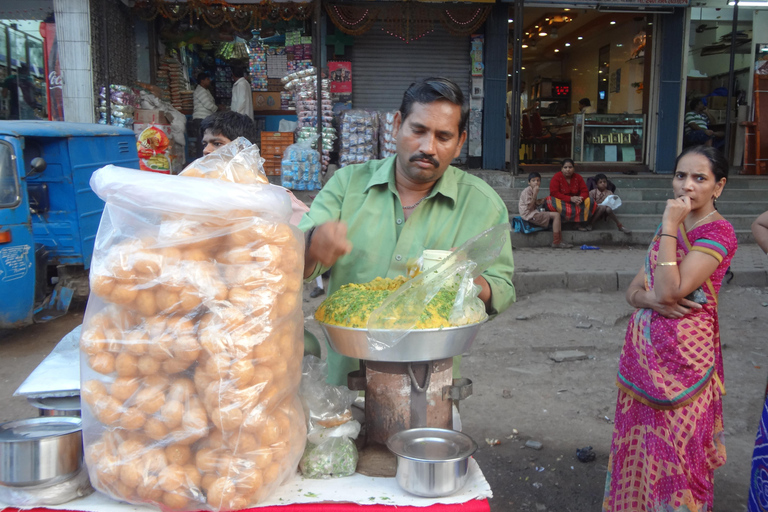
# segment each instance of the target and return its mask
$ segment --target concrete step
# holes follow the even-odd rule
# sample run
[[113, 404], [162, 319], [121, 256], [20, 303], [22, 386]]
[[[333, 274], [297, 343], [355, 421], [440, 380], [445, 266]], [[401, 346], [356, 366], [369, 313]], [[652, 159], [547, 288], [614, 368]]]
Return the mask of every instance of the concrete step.
[[[754, 202], [726, 201], [718, 200], [717, 205], [718, 210], [723, 216], [736, 215], [750, 215], [756, 217], [768, 209], [768, 204]], [[656, 214], [660, 216], [663, 212], [666, 206], [666, 200], [652, 201], [628, 201], [622, 200], [622, 206], [616, 211], [617, 215], [638, 214]], [[517, 208], [516, 202], [514, 207]]]
[[[617, 215], [620, 222], [631, 230], [655, 230], [661, 222], [661, 214], [625, 214], [618, 210]], [[723, 215], [733, 226], [735, 230], [750, 230], [753, 220], [754, 222], [756, 215]], [[597, 228], [615, 229], [615, 223], [602, 220], [596, 224]], [[510, 214], [510, 217], [518, 216]]]
[[[628, 188], [615, 191], [621, 197], [622, 201], [664, 201], [673, 197], [673, 193], [671, 188]], [[726, 187], [719, 199], [724, 202], [731, 201], [748, 201], [758, 203], [765, 208], [761, 211], [768, 209], [768, 189], [735, 189]], [[494, 188], [503, 200], [517, 202], [524, 188]], [[548, 194], [548, 188], [541, 187], [539, 194], [540, 199]]]
[[[633, 230], [631, 235], [627, 235], [615, 229], [615, 225], [610, 229], [599, 226], [594, 231], [586, 232], [575, 230], [563, 230], [563, 241], [572, 244], [577, 248], [582, 245], [603, 246], [633, 245], [648, 246], [655, 233], [655, 228], [651, 230]], [[549, 247], [552, 242], [552, 231], [541, 231], [531, 234], [511, 233], [511, 242], [513, 247]], [[737, 239], [739, 243], [756, 243], [750, 230], [736, 230]]]
[[[629, 176], [619, 177], [608, 175], [608, 179], [616, 186], [619, 193], [623, 190], [634, 188], [652, 188], [671, 189], [672, 175], [661, 175], [637, 177], [634, 178]], [[728, 179], [726, 189], [756, 189], [768, 191], [768, 177], [757, 176], [753, 177], [749, 176], [736, 176]], [[524, 188], [528, 186], [527, 176], [517, 176], [512, 178], [510, 188]], [[542, 176], [542, 189], [548, 189], [551, 178], [551, 176]], [[589, 176], [583, 176], [586, 181]]]

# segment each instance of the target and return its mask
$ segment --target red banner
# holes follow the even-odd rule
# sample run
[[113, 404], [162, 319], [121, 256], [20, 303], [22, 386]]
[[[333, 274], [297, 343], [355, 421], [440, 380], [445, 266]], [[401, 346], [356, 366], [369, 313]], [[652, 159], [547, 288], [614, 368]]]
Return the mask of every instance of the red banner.
[[352, 77], [351, 62], [343, 61], [332, 61], [328, 63], [329, 75], [331, 81], [330, 88], [330, 93], [348, 94], [352, 94]]

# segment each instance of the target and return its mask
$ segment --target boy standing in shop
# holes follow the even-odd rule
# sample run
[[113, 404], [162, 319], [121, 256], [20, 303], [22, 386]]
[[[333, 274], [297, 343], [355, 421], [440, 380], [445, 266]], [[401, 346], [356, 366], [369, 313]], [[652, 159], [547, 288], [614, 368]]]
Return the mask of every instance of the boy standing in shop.
[[595, 222], [600, 219], [605, 218], [609, 219], [616, 223], [618, 230], [626, 234], [631, 234], [631, 230], [623, 226], [614, 213], [611, 207], [600, 205], [607, 197], [614, 194], [608, 188], [608, 180], [605, 174], [600, 173], [595, 176], [596, 188], [589, 192], [590, 199], [598, 206], [590, 224], [587, 226], [587, 230], [591, 231]]
[[545, 200], [537, 198], [541, 183], [541, 175], [537, 172], [531, 172], [528, 177], [529, 186], [521, 192], [519, 203], [519, 215], [526, 221], [534, 225], [546, 228], [552, 223], [553, 237], [552, 248], [571, 248], [573, 245], [562, 242], [561, 221], [560, 213], [556, 212], [538, 211], [537, 208]]

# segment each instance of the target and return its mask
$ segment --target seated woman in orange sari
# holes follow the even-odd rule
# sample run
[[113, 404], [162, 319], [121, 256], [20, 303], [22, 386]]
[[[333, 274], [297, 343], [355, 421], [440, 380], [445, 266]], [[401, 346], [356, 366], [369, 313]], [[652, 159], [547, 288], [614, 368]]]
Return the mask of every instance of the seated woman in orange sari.
[[627, 292], [627, 301], [637, 309], [630, 320], [620, 361], [617, 382], [619, 390], [603, 507], [604, 512], [641, 511], [710, 512], [713, 506], [713, 472], [726, 461], [723, 437], [722, 399], [724, 378], [717, 311], [718, 292], [737, 247], [734, 229], [715, 209], [715, 201], [722, 192], [728, 175], [728, 163], [721, 153], [711, 147], [695, 146], [685, 150], [677, 159], [673, 183], [674, 199], [668, 200], [661, 224], [650, 246], [644, 267], [633, 280]]

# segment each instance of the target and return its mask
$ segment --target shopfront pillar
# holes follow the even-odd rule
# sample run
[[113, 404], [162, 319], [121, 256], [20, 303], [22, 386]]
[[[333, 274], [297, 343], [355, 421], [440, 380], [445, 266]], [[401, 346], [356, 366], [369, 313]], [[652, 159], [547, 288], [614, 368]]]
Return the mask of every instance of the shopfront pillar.
[[673, 13], [656, 17], [661, 26], [658, 33], [659, 55], [663, 55], [659, 62], [658, 112], [655, 166], [654, 171], [658, 173], [669, 174], [673, 172], [676, 158], [682, 135], [680, 128], [682, 124], [680, 116], [683, 111], [681, 103], [683, 102], [682, 75], [683, 50], [688, 47], [683, 42], [685, 17], [685, 9], [677, 8]]
[[507, 167], [505, 161], [506, 133], [505, 125], [507, 71], [508, 3], [496, 3], [491, 14], [486, 20], [485, 41], [486, 47], [484, 81], [483, 140], [483, 168], [488, 169], [503, 170]]
[[70, 122], [95, 123], [95, 115], [93, 72], [91, 53], [91, 46], [90, 11], [89, 0], [53, 0], [56, 23], [56, 35], [59, 47], [60, 65], [63, 84], [63, 96], [64, 120]]

